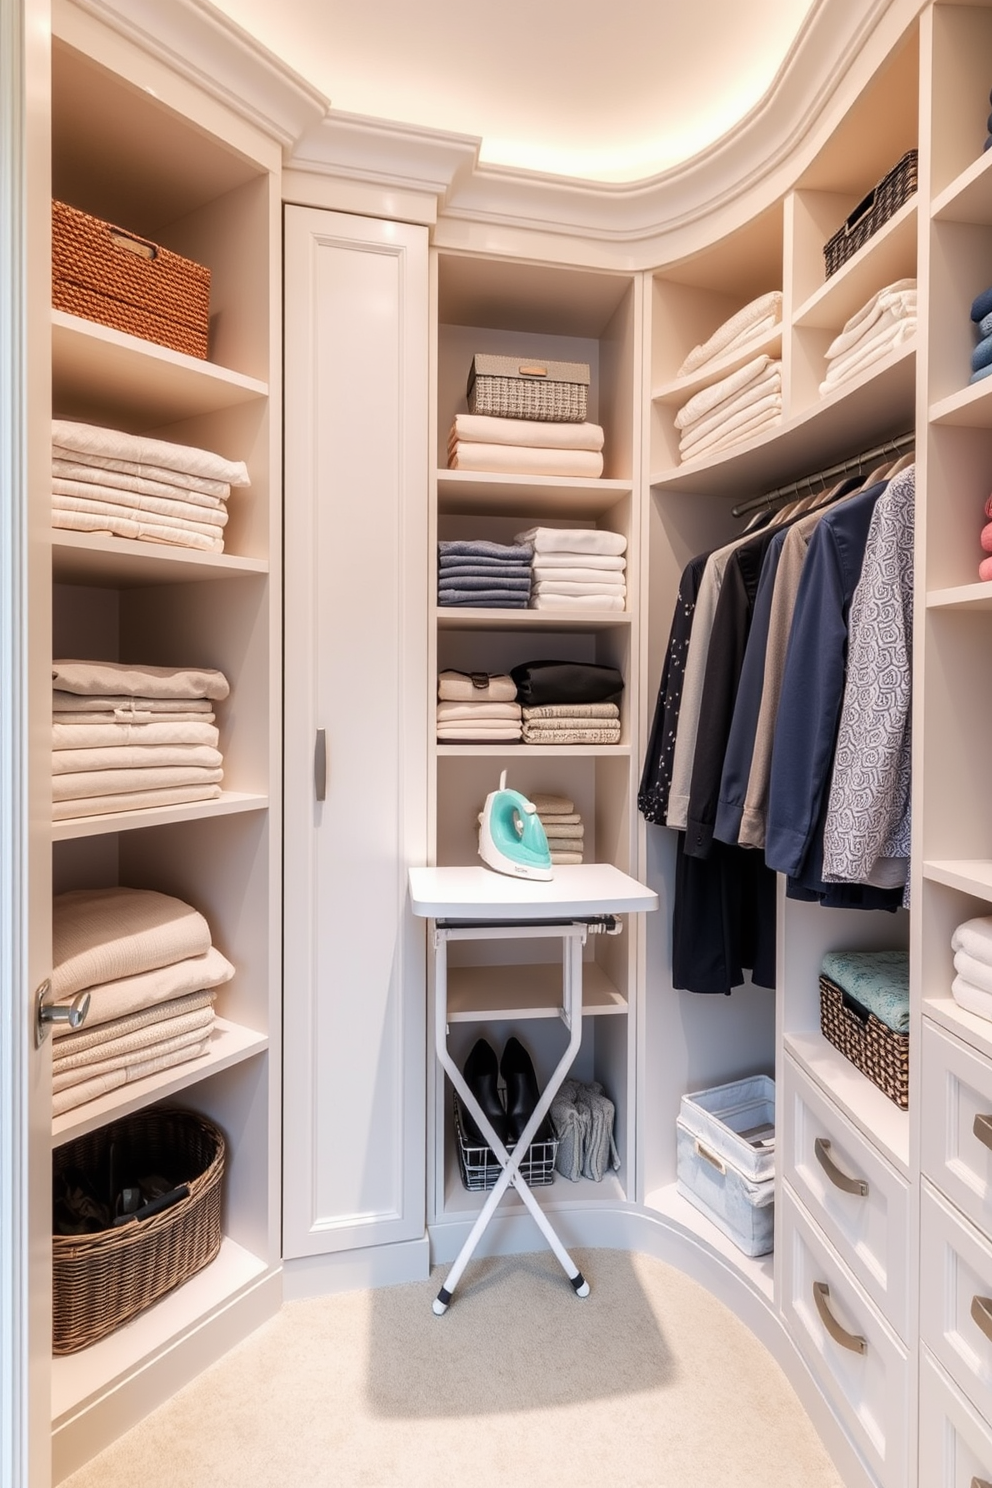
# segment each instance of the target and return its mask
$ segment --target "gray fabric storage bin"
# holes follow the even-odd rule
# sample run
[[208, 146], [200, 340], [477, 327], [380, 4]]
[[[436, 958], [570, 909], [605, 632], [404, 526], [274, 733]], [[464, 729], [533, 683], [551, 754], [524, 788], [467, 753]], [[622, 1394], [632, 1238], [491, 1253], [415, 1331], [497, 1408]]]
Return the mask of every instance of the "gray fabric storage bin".
[[774, 1143], [775, 1100], [773, 1080], [767, 1076], [758, 1076], [683, 1096], [677, 1123], [677, 1187], [686, 1199], [708, 1216], [746, 1255], [755, 1256], [770, 1252], [773, 1246], [775, 1148]]

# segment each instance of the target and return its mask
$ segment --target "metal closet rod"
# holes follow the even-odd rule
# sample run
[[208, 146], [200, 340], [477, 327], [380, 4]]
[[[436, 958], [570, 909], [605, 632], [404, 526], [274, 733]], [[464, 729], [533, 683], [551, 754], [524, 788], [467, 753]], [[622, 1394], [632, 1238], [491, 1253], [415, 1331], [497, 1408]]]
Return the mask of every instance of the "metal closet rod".
[[915, 432], [911, 431], [887, 441], [882, 444], [823, 470], [800, 478], [783, 486], [732, 507], [732, 516], [737, 517], [794, 498], [804, 493], [811, 493], [813, 482], [819, 482], [822, 490], [826, 490], [830, 482], [859, 472], [864, 467], [886, 456], [897, 457], [913, 449], [915, 445]]

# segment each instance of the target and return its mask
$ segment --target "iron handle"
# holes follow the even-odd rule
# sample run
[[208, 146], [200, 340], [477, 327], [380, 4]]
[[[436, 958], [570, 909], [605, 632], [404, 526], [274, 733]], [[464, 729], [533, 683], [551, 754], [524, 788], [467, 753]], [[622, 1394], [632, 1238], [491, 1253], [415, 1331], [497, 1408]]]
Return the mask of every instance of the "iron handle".
[[314, 755], [314, 781], [315, 797], [318, 802], [326, 801], [327, 785], [327, 758], [326, 729], [318, 728], [316, 732]]
[[831, 1338], [841, 1347], [863, 1355], [867, 1353], [868, 1343], [864, 1336], [851, 1333], [842, 1327], [832, 1313], [828, 1304], [829, 1286], [822, 1282], [814, 1282], [812, 1287], [814, 1302], [821, 1320]]
[[972, 1300], [970, 1311], [972, 1319], [986, 1338], [992, 1341], [992, 1298], [983, 1297], [979, 1295], [975, 1295]]
[[869, 1186], [865, 1180], [848, 1176], [838, 1168], [830, 1155], [831, 1144], [828, 1139], [817, 1137], [814, 1142], [814, 1153], [820, 1165], [833, 1185], [842, 1191], [864, 1197], [868, 1196]]
[[974, 1117], [973, 1128], [973, 1133], [977, 1139], [992, 1150], [992, 1115], [978, 1114]]
[[35, 1039], [36, 1047], [40, 1048], [47, 1038], [52, 1026], [56, 1024], [67, 1024], [71, 1030], [77, 1030], [84, 1022], [88, 1013], [91, 999], [89, 991], [83, 991], [77, 994], [68, 1005], [50, 1003], [48, 999], [51, 992], [51, 982], [47, 978], [38, 988], [35, 995], [36, 1018], [35, 1025]]

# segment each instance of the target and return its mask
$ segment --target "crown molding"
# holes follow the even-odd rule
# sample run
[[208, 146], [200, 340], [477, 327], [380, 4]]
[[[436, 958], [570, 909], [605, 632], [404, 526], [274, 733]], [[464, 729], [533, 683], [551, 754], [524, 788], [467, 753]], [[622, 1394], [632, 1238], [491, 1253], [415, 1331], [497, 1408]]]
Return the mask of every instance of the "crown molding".
[[78, 9], [89, 13], [195, 84], [288, 149], [328, 112], [330, 102], [320, 91], [270, 53], [262, 44], [206, 0], [73, 0]]
[[481, 139], [473, 136], [433, 130], [340, 111], [331, 110], [298, 140], [286, 163], [292, 168], [350, 180], [359, 179], [387, 187], [433, 193], [441, 201], [448, 199], [452, 193], [464, 189], [477, 170]]

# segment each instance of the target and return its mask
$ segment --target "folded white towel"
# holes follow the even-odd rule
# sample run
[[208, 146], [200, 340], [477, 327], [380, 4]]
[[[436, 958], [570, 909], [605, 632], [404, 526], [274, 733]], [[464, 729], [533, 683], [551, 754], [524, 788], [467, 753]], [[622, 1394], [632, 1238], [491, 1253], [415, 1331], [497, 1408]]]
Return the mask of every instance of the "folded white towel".
[[549, 609], [584, 608], [595, 610], [615, 611], [619, 612], [625, 610], [625, 598], [621, 596], [604, 594], [576, 596], [557, 594], [545, 594], [530, 597], [529, 608], [537, 610]]
[[900, 306], [915, 314], [917, 302], [917, 280], [910, 278], [896, 281], [880, 289], [848, 319], [841, 331], [830, 344], [826, 353], [828, 359], [842, 354], [869, 333], [874, 324], [885, 310]]
[[594, 423], [560, 423], [457, 413], [449, 433], [448, 448], [458, 442], [511, 445], [520, 447], [580, 450], [598, 452], [602, 450], [604, 442], [604, 430]]
[[223, 766], [223, 757], [217, 749], [204, 745], [183, 745], [152, 744], [148, 745], [113, 745], [100, 748], [53, 750], [52, 755], [53, 776], [112, 770], [132, 770], [150, 767], [202, 767], [213, 769]]
[[209, 1051], [211, 1039], [207, 1037], [197, 1044], [176, 1050], [171, 1053], [143, 1060], [125, 1069], [111, 1071], [53, 1094], [53, 1115], [58, 1116], [126, 1084], [135, 1082], [172, 1067], [192, 1061]]
[[616, 557], [626, 553], [627, 539], [621, 533], [592, 528], [580, 529], [568, 529], [548, 527], [534, 527], [514, 536], [515, 543], [531, 543], [535, 550], [535, 563], [543, 562], [543, 555], [548, 553], [611, 556]]
[[771, 411], [780, 412], [783, 405], [779, 382], [775, 390], [753, 398], [747, 397], [732, 409], [722, 410], [699, 421], [683, 432], [680, 441], [680, 450], [686, 458], [690, 451], [704, 439], [714, 433], [726, 434], [750, 421], [759, 414]]
[[717, 403], [706, 412], [685, 423], [679, 433], [682, 440], [710, 432], [724, 422], [741, 412], [750, 410], [767, 397], [782, 395], [781, 364], [775, 361], [761, 376]]
[[230, 461], [211, 451], [89, 424], [57, 419], [52, 419], [52, 446], [80, 453], [173, 469], [240, 487], [250, 485], [247, 469], [243, 461]]
[[225, 676], [217, 669], [189, 667], [139, 666], [126, 663], [68, 659], [57, 659], [52, 662], [53, 689], [84, 697], [92, 704], [92, 699], [116, 696], [175, 700], [200, 699], [222, 700], [228, 696], [230, 689]]
[[210, 929], [202, 913], [183, 901], [159, 891], [122, 887], [72, 890], [54, 897], [52, 929], [52, 989], [55, 1000], [64, 999], [85, 988], [152, 970], [190, 957], [204, 955], [211, 947]]
[[625, 569], [604, 570], [587, 567], [583, 561], [583, 555], [577, 555], [572, 566], [546, 565], [543, 561], [532, 568], [532, 581], [536, 583], [558, 580], [576, 583], [589, 583], [597, 585], [616, 585], [623, 586], [625, 582]]
[[154, 1025], [162, 1026], [169, 1021], [203, 1009], [212, 1010], [216, 997], [216, 990], [212, 988], [196, 991], [149, 1006], [126, 1015], [111, 1018], [95, 1026], [90, 1025], [94, 1005], [92, 993], [90, 1009], [85, 1026], [81, 1029], [68, 1032], [53, 1045], [53, 1062], [78, 1052], [110, 1048], [118, 1041], [141, 1029]]
[[753, 437], [781, 421], [781, 411], [769, 410], [755, 416], [728, 433], [716, 431], [695, 446], [688, 457], [694, 460], [710, 456]]
[[[122, 515], [102, 515], [52, 506], [52, 525], [54, 529], [96, 534], [103, 534], [124, 539], [192, 548], [200, 551], [219, 553], [223, 551], [223, 538], [206, 537], [199, 533], [166, 526], [149, 518], [133, 518]], [[61, 501], [65, 498], [54, 498]]]
[[782, 318], [782, 291], [775, 290], [759, 296], [744, 306], [719, 326], [705, 342], [692, 349], [678, 370], [677, 377], [687, 376], [731, 350], [732, 346], [758, 333], [759, 328], [768, 330]]
[[569, 568], [579, 564], [585, 571], [600, 570], [610, 572], [624, 572], [626, 565], [626, 558], [619, 555], [569, 551], [556, 552], [545, 549], [535, 554], [533, 562], [533, 572], [541, 570], [545, 573], [553, 569]]
[[956, 971], [968, 981], [983, 991], [992, 994], [992, 965], [982, 961], [964, 951], [958, 951], [954, 953], [953, 963]]
[[616, 595], [622, 597], [626, 594], [626, 585], [622, 582], [610, 584], [596, 584], [585, 581], [575, 582], [567, 580], [550, 579], [537, 582], [532, 586], [532, 594], [535, 598], [550, 595], [572, 595], [581, 596]]
[[449, 701], [494, 702], [516, 702], [517, 685], [509, 674], [489, 675], [485, 687], [474, 686], [472, 675], [477, 675], [480, 679], [487, 674], [469, 674], [453, 670], [444, 670], [438, 675], [438, 699]]
[[699, 391], [677, 412], [674, 425], [681, 430], [713, 411], [720, 404], [734, 397], [752, 384], [773, 376], [775, 367], [780, 368], [780, 362], [773, 362], [769, 356], [763, 355], [753, 359], [726, 377]]
[[443, 700], [438, 702], [436, 715], [438, 722], [465, 720], [476, 720], [484, 718], [494, 721], [521, 721], [521, 705], [516, 702], [505, 702], [483, 701], [479, 702]]
[[962, 1007], [980, 1017], [992, 1020], [992, 994], [975, 986], [959, 974], [954, 978], [951, 989], [953, 997]]
[[951, 948], [955, 951], [963, 951], [975, 958], [992, 966], [992, 916], [979, 916], [958, 924], [951, 937]]
[[888, 334], [873, 340], [856, 354], [845, 358], [839, 363], [831, 363], [820, 389], [822, 396], [843, 384], [861, 376], [892, 354], [895, 350], [913, 339], [916, 332], [916, 323], [914, 319], [901, 321]]
[[187, 766], [147, 766], [138, 768], [90, 770], [52, 776], [53, 803], [76, 801], [88, 797], [96, 797], [138, 791], [160, 790], [172, 787], [196, 786], [218, 784], [223, 780], [223, 769]]
[[72, 692], [56, 687], [53, 691], [53, 714], [99, 714], [104, 722], [156, 721], [161, 716], [172, 716], [178, 712], [206, 722], [211, 721], [212, 703], [204, 697], [184, 697], [179, 703], [172, 696], [160, 697], [121, 693], [106, 695]]
[[[109, 485], [120, 484], [120, 478], [143, 480], [170, 489], [176, 487], [183, 491], [191, 501], [206, 505], [228, 500], [231, 490], [230, 483], [167, 468], [76, 451], [53, 444], [53, 473], [79, 479], [99, 479]], [[67, 468], [55, 470], [55, 464], [81, 472], [73, 476]]]
[[[236, 969], [217, 948], [211, 945], [203, 952], [180, 958], [158, 967], [115, 978], [109, 977], [89, 985], [91, 1004], [84, 1029], [75, 1034], [65, 1025], [53, 1025], [53, 1035], [58, 1045], [63, 1039], [93, 1033], [104, 1026], [127, 1019], [148, 1009], [179, 1002], [186, 998], [208, 992], [231, 979]], [[72, 991], [60, 992], [57, 1000], [68, 1003], [80, 988], [76, 986]], [[91, 949], [92, 960], [100, 965], [98, 946]], [[74, 976], [91, 974], [90, 970], [79, 969]], [[122, 956], [128, 947], [122, 946]]]
[[122, 511], [133, 518], [137, 512], [151, 513], [159, 520], [175, 520], [181, 524], [190, 521], [205, 529], [206, 535], [215, 536], [228, 522], [227, 504], [221, 502], [208, 506], [198, 505], [186, 499], [176, 490], [172, 496], [145, 493], [98, 483], [66, 478], [53, 473], [52, 494], [64, 499], [73, 498], [71, 503], [66, 500], [65, 509], [102, 511], [108, 506], [114, 516]]
[[100, 750], [107, 747], [137, 745], [199, 745], [217, 748], [220, 733], [215, 725], [198, 722], [167, 722], [122, 723], [101, 721], [96, 723], [57, 722], [52, 725], [53, 750], [81, 751]]
[[219, 798], [222, 793], [220, 784], [174, 786], [169, 788], [124, 792], [53, 802], [52, 812], [53, 822], [137, 810], [143, 810], [205, 801]]
[[449, 453], [449, 469], [494, 473], [581, 478], [597, 478], [602, 475], [604, 464], [602, 453], [583, 450], [548, 449], [488, 443], [459, 441]]

